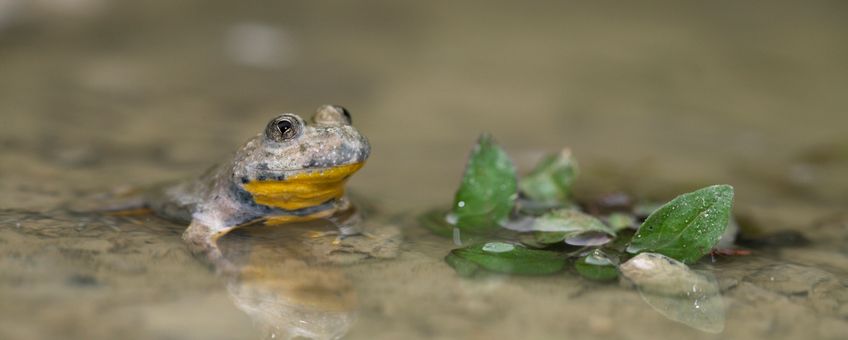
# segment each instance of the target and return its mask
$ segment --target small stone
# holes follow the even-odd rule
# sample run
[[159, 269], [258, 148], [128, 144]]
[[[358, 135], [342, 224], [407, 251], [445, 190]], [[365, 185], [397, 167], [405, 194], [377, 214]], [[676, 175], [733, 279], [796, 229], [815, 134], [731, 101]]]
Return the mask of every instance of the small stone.
[[619, 269], [623, 277], [631, 281], [642, 290], [665, 295], [687, 294], [694, 286], [703, 294], [715, 294], [718, 290], [718, 286], [703, 276], [691, 270], [681, 262], [660, 254], [652, 253], [641, 253], [621, 265]]

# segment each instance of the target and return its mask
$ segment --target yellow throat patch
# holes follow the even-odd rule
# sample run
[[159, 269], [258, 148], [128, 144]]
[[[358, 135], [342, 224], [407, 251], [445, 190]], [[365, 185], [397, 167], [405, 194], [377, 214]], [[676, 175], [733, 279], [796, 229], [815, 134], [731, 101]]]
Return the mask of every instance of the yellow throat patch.
[[341, 198], [344, 194], [344, 186], [349, 176], [361, 168], [365, 162], [361, 162], [310, 172], [306, 172], [293, 175], [282, 180], [257, 180], [249, 182], [243, 185], [244, 189], [253, 195], [254, 201], [259, 204], [289, 210], [296, 210], [320, 205], [332, 199]]

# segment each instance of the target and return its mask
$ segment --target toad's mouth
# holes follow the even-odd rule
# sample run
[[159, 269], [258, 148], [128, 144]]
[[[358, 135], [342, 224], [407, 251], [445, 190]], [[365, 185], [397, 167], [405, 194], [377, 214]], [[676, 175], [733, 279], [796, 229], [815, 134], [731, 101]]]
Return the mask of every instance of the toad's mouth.
[[344, 186], [348, 178], [363, 166], [365, 162], [360, 162], [327, 168], [311, 170], [295, 174], [279, 179], [266, 179], [249, 181], [243, 184], [243, 188], [253, 196], [254, 201], [258, 204], [289, 210], [296, 210], [320, 205], [334, 199], [341, 198], [344, 194]]

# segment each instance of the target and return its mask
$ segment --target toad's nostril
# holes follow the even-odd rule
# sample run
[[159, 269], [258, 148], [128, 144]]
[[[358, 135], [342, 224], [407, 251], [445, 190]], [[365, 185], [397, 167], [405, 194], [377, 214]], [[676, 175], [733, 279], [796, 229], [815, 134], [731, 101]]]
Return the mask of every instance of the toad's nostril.
[[345, 108], [341, 106], [337, 106], [336, 104], [335, 108], [339, 111], [341, 111], [342, 115], [343, 115], [347, 122], [347, 124], [352, 124], [352, 118], [350, 112]]

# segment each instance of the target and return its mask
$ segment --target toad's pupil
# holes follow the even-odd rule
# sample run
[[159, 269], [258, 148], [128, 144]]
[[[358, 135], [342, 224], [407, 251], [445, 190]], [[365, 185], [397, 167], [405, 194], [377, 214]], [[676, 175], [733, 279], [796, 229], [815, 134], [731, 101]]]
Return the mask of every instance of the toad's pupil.
[[289, 121], [284, 120], [277, 123], [277, 126], [282, 135], [286, 135], [292, 127], [292, 123]]

